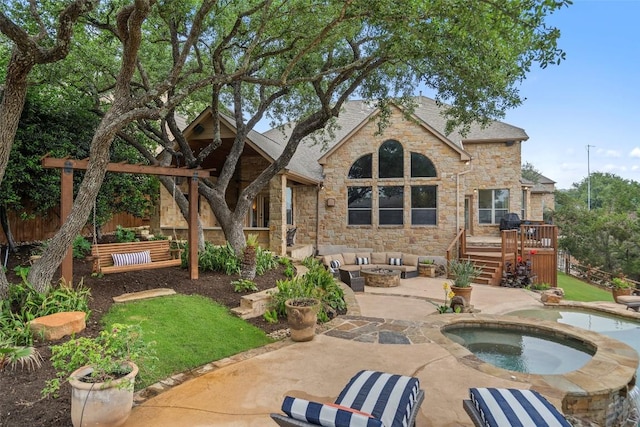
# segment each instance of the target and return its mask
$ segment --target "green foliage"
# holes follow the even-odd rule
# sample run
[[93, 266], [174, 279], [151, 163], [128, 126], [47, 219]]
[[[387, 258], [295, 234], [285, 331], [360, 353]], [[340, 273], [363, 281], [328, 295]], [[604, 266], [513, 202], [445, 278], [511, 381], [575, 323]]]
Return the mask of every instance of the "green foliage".
[[253, 281], [246, 279], [240, 279], [238, 280], [232, 281], [231, 283], [234, 287], [234, 291], [239, 293], [242, 292], [253, 292], [258, 291], [258, 287], [257, 286]]
[[256, 275], [263, 275], [267, 271], [276, 268], [278, 264], [278, 260], [271, 251], [265, 250], [260, 247], [257, 247], [256, 256]]
[[73, 258], [79, 259], [83, 259], [91, 253], [91, 243], [87, 239], [80, 235], [79, 235], [74, 239], [73, 246]]
[[23, 369], [26, 365], [27, 370], [32, 370], [41, 367], [42, 358], [39, 352], [34, 347], [15, 346], [8, 340], [4, 339], [0, 339], [0, 373], [4, 371], [7, 366], [10, 366], [14, 368], [18, 365]]
[[632, 284], [623, 278], [617, 277], [616, 277], [611, 280], [611, 287], [615, 289], [628, 289], [633, 287]]
[[470, 286], [474, 279], [480, 275], [482, 271], [470, 260], [466, 260], [452, 259], [449, 263], [449, 272], [454, 276], [454, 286], [461, 287], [466, 287]]
[[140, 365], [149, 361], [153, 354], [150, 343], [144, 341], [141, 327], [137, 325], [115, 324], [104, 330], [95, 338], [82, 337], [78, 338], [73, 338], [62, 344], [51, 346], [52, 355], [50, 360], [56, 372], [56, 378], [48, 381], [42, 392], [44, 396], [57, 396], [61, 381], [68, 379], [72, 372], [84, 366], [91, 366], [93, 370], [90, 375], [90, 380], [95, 383], [106, 382], [119, 378], [130, 372], [130, 368], [125, 362], [133, 362]]
[[317, 298], [321, 301], [322, 306], [318, 314], [318, 321], [325, 322], [338, 311], [346, 309], [346, 304], [344, 300], [344, 293], [331, 274], [320, 262], [312, 258], [307, 258], [302, 262], [308, 269], [307, 273], [303, 276], [299, 276], [286, 280], [277, 281], [277, 291], [271, 294], [271, 300], [268, 313], [263, 317], [268, 321], [272, 321], [279, 316], [284, 316], [286, 313], [285, 300], [293, 298]]
[[[199, 269], [202, 271], [216, 271], [223, 272], [228, 275], [239, 274], [241, 270], [241, 261], [236, 255], [231, 245], [227, 242], [227, 245], [219, 246], [214, 245], [209, 242], [205, 242], [205, 250], [199, 253]], [[185, 264], [187, 251], [183, 252], [183, 265]]]
[[535, 283], [529, 286], [531, 290], [540, 291], [544, 291], [550, 289], [551, 287], [552, 286], [547, 283]]
[[[94, 107], [92, 97], [85, 97], [76, 92], [64, 93], [53, 89], [52, 85], [41, 84], [27, 93], [27, 99], [11, 151], [10, 158], [0, 189], [0, 204], [23, 215], [44, 214], [60, 203], [60, 171], [55, 169], [43, 169], [40, 159], [46, 153], [53, 157], [67, 157], [82, 159], [89, 157], [89, 146], [100, 118], [92, 111]], [[116, 212], [127, 212], [137, 216], [145, 215], [152, 207], [156, 197], [158, 186], [157, 179], [146, 175], [107, 174], [97, 198], [97, 225], [103, 224]], [[138, 163], [145, 161], [133, 147], [116, 138], [112, 146], [111, 160]], [[74, 190], [78, 188], [84, 173], [77, 171], [74, 175]], [[50, 82], [55, 85], [64, 80], [68, 82], [68, 75]]]
[[640, 279], [640, 247], [637, 243], [640, 239], [640, 222], [637, 218], [637, 214], [640, 210], [640, 183], [623, 179], [611, 174], [593, 173], [591, 177], [591, 210], [587, 209], [588, 183], [586, 179], [576, 185], [569, 191], [556, 193], [556, 210], [553, 215], [554, 219], [560, 230], [559, 246], [570, 253], [580, 264], [587, 265], [615, 275], [622, 274], [635, 280]]
[[117, 242], [120, 243], [124, 243], [137, 241], [134, 231], [130, 229], [122, 227], [123, 226], [118, 225], [115, 232], [115, 237]]
[[36, 318], [64, 311], [84, 311], [89, 317], [90, 311], [87, 303], [91, 292], [81, 283], [75, 288], [66, 285], [62, 282], [56, 287], [52, 287], [44, 293], [39, 292], [25, 280], [23, 283], [10, 285], [8, 296], [2, 303], [0, 317], [0, 339], [6, 339], [13, 344], [27, 346], [33, 344], [33, 338], [27, 323]]

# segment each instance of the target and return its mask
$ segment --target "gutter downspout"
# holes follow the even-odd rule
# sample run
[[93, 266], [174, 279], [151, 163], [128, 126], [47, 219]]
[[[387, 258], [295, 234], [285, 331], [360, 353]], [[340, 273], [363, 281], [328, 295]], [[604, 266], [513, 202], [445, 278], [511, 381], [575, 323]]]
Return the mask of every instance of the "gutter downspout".
[[[472, 171], [473, 169], [473, 165], [471, 164], [469, 169], [460, 172], [456, 174], [456, 233], [458, 232], [460, 228], [459, 223], [460, 223], [459, 219], [460, 219], [459, 213], [460, 209], [460, 190], [459, 186], [460, 180], [460, 176], [464, 175]], [[466, 163], [470, 163], [470, 161]]]

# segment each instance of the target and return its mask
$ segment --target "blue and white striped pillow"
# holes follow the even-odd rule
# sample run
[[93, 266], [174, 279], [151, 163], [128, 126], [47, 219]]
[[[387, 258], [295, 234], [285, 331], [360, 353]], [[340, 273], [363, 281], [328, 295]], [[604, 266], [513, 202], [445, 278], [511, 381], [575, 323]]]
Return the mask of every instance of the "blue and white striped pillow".
[[420, 390], [420, 384], [418, 378], [374, 371], [361, 371], [353, 377], [342, 391], [336, 401], [337, 404], [345, 406], [369, 413], [382, 421], [384, 426], [399, 426], [408, 427], [409, 418], [418, 398]]
[[571, 425], [555, 407], [536, 391], [524, 389], [478, 388], [470, 388], [470, 394], [471, 400], [482, 418], [484, 425], [488, 427], [507, 427], [519, 425], [530, 426], [537, 426], [570, 427]]
[[114, 266], [124, 266], [129, 265], [151, 263], [150, 250], [144, 250], [146, 251], [127, 253], [113, 253], [112, 256]]
[[339, 260], [332, 260], [330, 263], [330, 267], [335, 270], [339, 269], [339, 268], [341, 264]]
[[402, 265], [402, 259], [400, 258], [389, 258], [389, 265], [393, 265], [400, 266]]
[[385, 427], [383, 423], [370, 415], [359, 412], [353, 412], [348, 408], [341, 409], [335, 405], [323, 404], [302, 399], [286, 396], [282, 405], [282, 411], [292, 418], [297, 420], [304, 421], [320, 426], [331, 427]]
[[357, 257], [356, 260], [356, 264], [359, 265], [369, 265], [369, 258], [367, 257]]

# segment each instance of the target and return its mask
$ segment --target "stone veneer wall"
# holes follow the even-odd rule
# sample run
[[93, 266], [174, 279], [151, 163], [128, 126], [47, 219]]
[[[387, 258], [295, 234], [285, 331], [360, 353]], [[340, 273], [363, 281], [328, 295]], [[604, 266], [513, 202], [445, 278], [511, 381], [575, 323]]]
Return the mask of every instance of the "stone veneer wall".
[[[520, 146], [518, 142], [508, 147], [505, 143], [469, 144], [465, 147], [472, 155], [471, 165], [466, 165], [460, 154], [422, 126], [403, 119], [399, 111], [394, 111], [391, 124], [382, 135], [376, 135], [377, 127], [374, 121], [366, 124], [344, 144], [329, 156], [324, 169], [325, 174], [324, 189], [320, 191], [318, 245], [345, 245], [349, 247], [370, 247], [374, 250], [388, 250], [405, 251], [420, 254], [443, 254], [455, 236], [457, 228], [464, 226], [464, 195], [474, 196], [474, 189], [510, 188], [511, 192], [511, 211], [519, 211], [521, 194], [520, 177]], [[404, 224], [399, 226], [379, 226], [377, 220], [377, 195], [373, 194], [372, 226], [347, 226], [347, 186], [370, 186], [379, 182], [388, 185], [405, 185], [404, 212]], [[438, 189], [438, 213], [436, 226], [410, 226], [410, 185], [436, 185]], [[378, 148], [385, 140], [394, 139], [402, 144], [404, 151], [405, 178], [378, 180]], [[412, 151], [425, 155], [433, 162], [437, 171], [437, 178], [410, 178], [410, 155]], [[373, 179], [347, 180], [348, 171], [355, 160], [368, 153], [373, 155]], [[475, 235], [498, 235], [498, 226], [477, 226], [477, 194], [474, 203]], [[456, 181], [459, 176], [459, 197], [458, 208], [456, 201]], [[336, 204], [328, 207], [329, 200]], [[469, 173], [457, 175], [470, 169]]]
[[293, 186], [294, 215], [294, 225], [297, 229], [295, 239], [296, 245], [316, 245], [317, 230], [318, 188], [315, 186]]

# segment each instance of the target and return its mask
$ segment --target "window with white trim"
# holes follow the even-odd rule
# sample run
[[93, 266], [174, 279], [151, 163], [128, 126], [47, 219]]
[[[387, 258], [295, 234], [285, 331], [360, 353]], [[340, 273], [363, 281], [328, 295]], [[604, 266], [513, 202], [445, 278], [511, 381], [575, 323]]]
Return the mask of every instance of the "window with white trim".
[[492, 189], [490, 190], [478, 190], [478, 206], [479, 224], [499, 224], [504, 215], [509, 211], [509, 189]]

